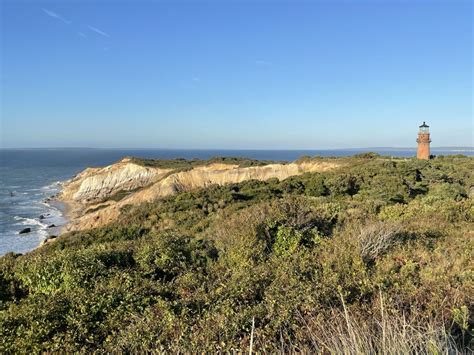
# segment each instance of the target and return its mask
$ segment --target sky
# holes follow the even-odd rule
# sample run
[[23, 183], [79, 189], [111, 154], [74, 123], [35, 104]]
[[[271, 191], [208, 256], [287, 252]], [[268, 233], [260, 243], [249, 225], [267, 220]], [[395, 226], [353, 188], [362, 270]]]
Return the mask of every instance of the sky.
[[471, 1], [388, 0], [274, 1], [269, 0], [197, 1], [93, 0], [45, 1], [1, 0], [1, 98], [0, 147], [72, 147], [222, 149], [322, 149], [368, 147], [414, 147], [419, 124], [425, 121], [430, 125], [433, 146], [473, 146], [473, 30], [473, 6]]

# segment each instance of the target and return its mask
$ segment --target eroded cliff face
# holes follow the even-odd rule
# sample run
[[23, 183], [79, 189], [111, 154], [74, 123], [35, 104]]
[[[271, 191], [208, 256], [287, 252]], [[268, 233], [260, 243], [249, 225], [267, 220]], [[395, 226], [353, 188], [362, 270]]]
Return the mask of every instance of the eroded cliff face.
[[149, 185], [165, 176], [172, 169], [159, 169], [141, 166], [133, 163], [127, 158], [115, 164], [102, 168], [88, 168], [69, 181], [65, 183], [61, 195], [61, 199], [82, 204], [90, 204], [105, 200], [118, 193], [124, 191], [131, 191]]
[[[190, 170], [174, 172], [170, 169], [164, 169], [141, 166], [125, 159], [118, 163], [104, 168], [88, 169], [64, 184], [64, 188], [60, 198], [73, 208], [70, 212], [71, 222], [66, 226], [67, 231], [88, 229], [108, 224], [117, 219], [120, 213], [120, 208], [126, 205], [134, 205], [155, 200], [179, 192], [212, 185], [223, 185], [231, 183], [237, 183], [252, 179], [261, 180], [267, 180], [271, 178], [283, 179], [308, 172], [320, 172], [335, 169], [340, 165], [334, 162], [312, 162], [281, 164], [271, 164], [263, 166], [248, 167], [226, 164], [213, 164], [196, 167]], [[124, 197], [120, 199], [113, 198], [119, 193], [124, 193]]]

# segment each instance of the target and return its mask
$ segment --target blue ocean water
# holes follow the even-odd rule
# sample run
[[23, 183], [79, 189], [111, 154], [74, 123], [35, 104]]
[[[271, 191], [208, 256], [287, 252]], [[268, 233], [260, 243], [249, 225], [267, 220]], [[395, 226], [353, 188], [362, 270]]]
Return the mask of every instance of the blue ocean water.
[[[58, 227], [66, 222], [58, 207], [45, 202], [46, 198], [56, 194], [60, 189], [59, 182], [70, 178], [87, 167], [105, 166], [115, 162], [126, 156], [169, 159], [174, 158], [191, 158], [208, 159], [216, 156], [239, 157], [267, 160], [292, 161], [304, 155], [315, 156], [348, 156], [363, 152], [374, 151], [384, 155], [393, 156], [411, 157], [416, 154], [416, 150], [406, 149], [401, 150], [372, 148], [374, 149], [325, 150], [174, 150], [152, 149], [0, 149], [0, 256], [10, 251], [23, 253], [33, 249], [47, 236], [58, 232], [58, 228], [47, 228], [53, 224]], [[472, 149], [468, 151], [438, 150], [433, 149], [433, 154], [462, 154], [473, 155]], [[20, 230], [29, 227], [33, 232], [26, 234], [18, 234]]]

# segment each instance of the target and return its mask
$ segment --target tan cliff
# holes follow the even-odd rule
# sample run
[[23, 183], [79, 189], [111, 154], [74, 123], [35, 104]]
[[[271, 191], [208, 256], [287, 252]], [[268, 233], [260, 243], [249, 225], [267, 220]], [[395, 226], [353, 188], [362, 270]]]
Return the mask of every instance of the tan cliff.
[[88, 168], [64, 184], [63, 190], [61, 194], [61, 198], [66, 201], [72, 201], [84, 204], [88, 204], [106, 199], [120, 191], [128, 191], [143, 187], [157, 181], [171, 171], [171, 169], [160, 169], [140, 166], [131, 162], [129, 158], [126, 158], [117, 163], [103, 168]]
[[308, 172], [321, 172], [337, 168], [340, 164], [335, 162], [313, 161], [284, 164], [271, 164], [262, 166], [242, 167], [235, 165], [218, 163], [196, 167], [190, 170], [173, 172], [173, 169], [167, 169], [141, 166], [128, 159], [124, 159], [118, 163], [102, 168], [87, 169], [72, 179], [64, 183], [62, 193], [58, 197], [70, 207], [69, 216], [71, 220], [64, 230], [68, 231], [88, 229], [108, 224], [117, 219], [123, 206], [128, 205], [136, 205], [180, 192], [212, 185], [222, 185], [242, 182], [248, 180], [267, 180], [273, 178], [281, 180]]

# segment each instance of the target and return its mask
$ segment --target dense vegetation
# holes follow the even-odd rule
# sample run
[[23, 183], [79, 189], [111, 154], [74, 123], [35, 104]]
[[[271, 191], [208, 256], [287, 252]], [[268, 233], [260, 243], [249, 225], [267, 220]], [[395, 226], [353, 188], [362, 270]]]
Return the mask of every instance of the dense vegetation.
[[120, 221], [112, 226], [65, 235], [26, 255], [9, 254], [0, 259], [0, 352], [76, 351], [80, 352], [143, 351], [248, 351], [251, 343], [256, 351], [303, 351], [360, 353], [467, 352], [472, 349], [474, 272], [473, 268], [474, 160], [466, 157], [441, 157], [428, 161], [382, 158], [371, 153], [359, 157], [339, 159], [345, 166], [336, 171], [307, 174], [285, 180], [253, 181], [186, 192], [148, 204], [124, 209]]
[[144, 158], [130, 157], [131, 161], [136, 164], [148, 167], [163, 168], [173, 169], [175, 171], [189, 170], [195, 167], [217, 163], [222, 164], [234, 164], [240, 167], [260, 166], [264, 165], [275, 162], [271, 161], [259, 160], [245, 158], [233, 157], [214, 157], [206, 160], [198, 159], [187, 160], [182, 158], [170, 159], [148, 159]]

